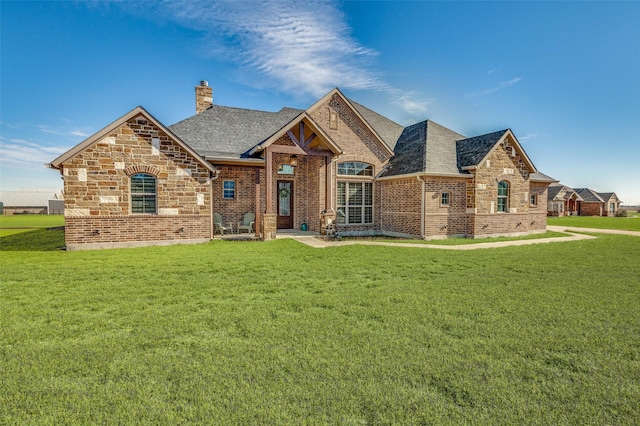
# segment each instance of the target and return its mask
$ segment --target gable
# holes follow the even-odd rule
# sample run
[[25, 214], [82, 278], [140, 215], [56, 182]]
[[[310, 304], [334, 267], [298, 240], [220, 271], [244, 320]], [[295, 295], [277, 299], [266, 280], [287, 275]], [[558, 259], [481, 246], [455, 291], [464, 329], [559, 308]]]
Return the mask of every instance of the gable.
[[514, 160], [515, 163], [520, 162], [525, 165], [519, 167], [521, 172], [526, 172], [527, 175], [538, 172], [530, 160], [510, 129], [499, 131], [462, 140], [457, 142], [457, 158], [458, 166], [461, 171], [475, 169], [481, 166], [500, 145]]
[[[376, 130], [341, 92], [336, 88], [307, 109], [309, 116], [329, 135], [335, 140], [339, 142], [345, 152], [349, 154], [355, 154], [357, 150], [362, 150], [362, 144], [376, 157], [379, 162], [385, 162], [394, 152]], [[362, 108], [366, 115], [382, 129], [383, 119], [391, 121], [368, 109]]]
[[87, 149], [103, 140], [116, 130], [124, 125], [131, 120], [140, 117], [144, 120], [147, 120], [170, 138], [174, 142], [186, 151], [192, 157], [211, 172], [216, 173], [215, 168], [167, 128], [150, 114], [143, 107], [137, 107], [77, 145], [61, 155], [48, 164], [49, 168], [62, 169], [63, 164], [82, 152]]

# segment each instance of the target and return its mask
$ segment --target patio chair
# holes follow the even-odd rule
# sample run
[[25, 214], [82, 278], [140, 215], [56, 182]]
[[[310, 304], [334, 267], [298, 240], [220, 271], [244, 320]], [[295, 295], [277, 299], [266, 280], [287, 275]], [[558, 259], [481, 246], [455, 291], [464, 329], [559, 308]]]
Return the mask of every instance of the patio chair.
[[222, 215], [218, 213], [214, 213], [214, 220], [215, 232], [219, 232], [221, 234], [219, 235], [224, 235], [224, 231], [226, 231], [228, 227], [223, 226], [223, 220]]
[[243, 230], [247, 230], [248, 234], [249, 233], [253, 232], [253, 227], [255, 223], [255, 214], [251, 212], [247, 212], [247, 214], [246, 212], [242, 221], [238, 222], [237, 227], [237, 232], [240, 233], [242, 229]]

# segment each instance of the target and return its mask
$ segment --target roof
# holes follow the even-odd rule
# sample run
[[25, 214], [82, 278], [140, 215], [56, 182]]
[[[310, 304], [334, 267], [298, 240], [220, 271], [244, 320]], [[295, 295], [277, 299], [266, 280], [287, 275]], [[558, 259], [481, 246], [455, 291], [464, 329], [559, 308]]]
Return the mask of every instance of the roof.
[[610, 193], [598, 193], [598, 194], [604, 201], [608, 201], [612, 199], [610, 198], [616, 197], [614, 198], [618, 199], [617, 195], [613, 192], [608, 192]]
[[601, 202], [603, 203], [604, 201], [599, 195], [597, 192], [588, 188], [577, 188], [576, 187], [575, 192], [582, 197], [584, 202]]
[[467, 167], [477, 166], [488, 154], [492, 149], [505, 134], [508, 130], [505, 129], [491, 133], [457, 141], [456, 143], [457, 151], [457, 167], [462, 170]]
[[456, 141], [465, 137], [430, 120], [427, 120], [404, 128], [395, 146], [395, 154], [390, 160], [388, 165], [378, 177], [385, 177], [419, 173], [444, 174], [461, 174], [456, 165]]
[[394, 149], [398, 140], [404, 129], [404, 127], [399, 124], [356, 102], [350, 99], [348, 100], [358, 112], [378, 134], [385, 144], [392, 150]]
[[35, 191], [0, 191], [0, 201], [3, 203], [4, 207], [42, 207], [47, 206], [49, 200], [60, 199], [60, 191], [50, 190], [39, 190]]
[[277, 112], [270, 112], [237, 108], [215, 105], [202, 112], [170, 126], [169, 129], [177, 135], [201, 155], [207, 157], [226, 157], [233, 158], [248, 157], [247, 153], [256, 145], [266, 140], [304, 112], [303, 110], [284, 108]]
[[531, 181], [553, 183], [557, 182], [559, 181], [547, 175], [540, 172], [534, 172], [529, 175]]

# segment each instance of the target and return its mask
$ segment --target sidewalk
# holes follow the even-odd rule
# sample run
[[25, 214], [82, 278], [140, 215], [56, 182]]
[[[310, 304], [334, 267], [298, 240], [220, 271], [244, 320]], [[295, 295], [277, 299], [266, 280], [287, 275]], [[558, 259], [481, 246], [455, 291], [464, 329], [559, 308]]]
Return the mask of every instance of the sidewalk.
[[635, 236], [640, 237], [640, 232], [635, 231], [619, 230], [608, 229], [586, 228], [575, 227], [559, 226], [547, 226], [547, 230], [552, 231], [559, 232], [563, 232], [567, 231], [572, 232], [583, 232], [594, 233], [613, 234]]
[[[562, 237], [544, 238], [529, 240], [522, 240], [498, 242], [490, 242], [459, 245], [445, 245], [418, 243], [401, 243], [361, 240], [339, 241], [330, 241], [318, 236], [311, 236], [292, 235], [288, 237], [314, 248], [321, 248], [351, 245], [361, 245], [384, 246], [399, 247], [426, 248], [448, 250], [471, 250], [493, 248], [512, 246], [518, 246], [559, 242], [566, 242], [593, 239], [598, 238], [594, 236], [567, 232], [570, 236]], [[575, 228], [585, 232], [596, 232], [589, 230]], [[632, 234], [640, 237], [640, 232]], [[556, 229], [547, 228], [550, 230], [557, 231]]]

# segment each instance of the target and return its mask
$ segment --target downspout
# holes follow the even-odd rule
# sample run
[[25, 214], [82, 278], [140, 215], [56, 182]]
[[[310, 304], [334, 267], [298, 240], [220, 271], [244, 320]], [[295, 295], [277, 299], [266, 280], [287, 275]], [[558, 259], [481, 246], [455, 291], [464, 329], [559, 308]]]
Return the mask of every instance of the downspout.
[[425, 238], [425, 207], [426, 209], [425, 200], [425, 195], [426, 183], [423, 178], [422, 176], [417, 176], [417, 178], [421, 183], [421, 221], [420, 230], [421, 234], [420, 235], [422, 240], [426, 239]]
[[214, 203], [213, 196], [213, 190], [214, 180], [218, 179], [219, 173], [215, 172], [211, 172], [210, 175], [210, 240], [214, 240], [215, 227], [214, 222], [213, 201]]

